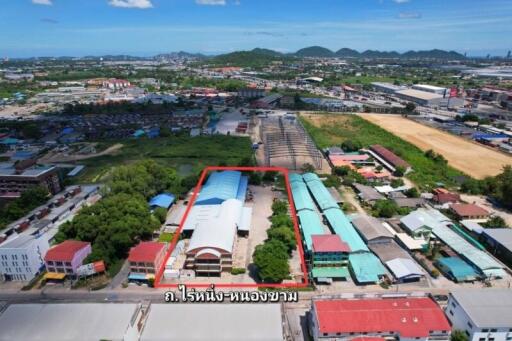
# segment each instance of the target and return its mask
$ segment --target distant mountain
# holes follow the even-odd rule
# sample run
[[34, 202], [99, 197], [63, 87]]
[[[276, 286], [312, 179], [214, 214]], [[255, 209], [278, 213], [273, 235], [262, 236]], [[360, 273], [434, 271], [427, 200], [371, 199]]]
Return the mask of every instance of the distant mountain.
[[389, 51], [367, 50], [361, 53], [355, 50], [348, 48], [343, 48], [335, 52], [323, 47], [317, 46], [313, 46], [298, 50], [294, 55], [300, 57], [320, 57], [327, 58], [331, 57], [350, 58], [366, 58], [377, 59], [381, 58], [390, 59], [394, 58], [413, 59], [464, 59], [465, 56], [454, 51], [447, 51], [436, 49], [425, 51], [409, 51], [402, 54], [395, 51]]
[[185, 58], [206, 58], [206, 56], [200, 53], [191, 53], [183, 51], [178, 51], [180, 52], [174, 52], [156, 55], [154, 58], [159, 59], [166, 59]]
[[209, 60], [209, 63], [215, 65], [219, 65], [236, 66], [245, 67], [264, 66], [274, 61], [280, 61], [291, 58], [275, 51], [264, 49], [255, 49], [251, 51], [239, 51], [226, 54], [219, 55], [214, 57]]
[[410, 51], [406, 52], [401, 55], [402, 58], [413, 59], [465, 59], [466, 57], [462, 54], [455, 51], [448, 51], [436, 49], [425, 51]]
[[269, 49], [261, 48], [254, 48], [254, 49], [250, 51], [250, 52], [262, 55], [266, 55], [276, 57], [280, 57], [284, 56], [283, 54], [277, 51]]
[[312, 47], [308, 47], [298, 50], [295, 54], [296, 56], [303, 57], [325, 57], [323, 58], [331, 57], [335, 57], [335, 53], [332, 51], [326, 48], [318, 46], [310, 46]]
[[348, 58], [355, 58], [360, 57], [360, 53], [358, 51], [348, 48], [341, 48], [341, 49], [335, 52], [335, 54], [337, 57]]

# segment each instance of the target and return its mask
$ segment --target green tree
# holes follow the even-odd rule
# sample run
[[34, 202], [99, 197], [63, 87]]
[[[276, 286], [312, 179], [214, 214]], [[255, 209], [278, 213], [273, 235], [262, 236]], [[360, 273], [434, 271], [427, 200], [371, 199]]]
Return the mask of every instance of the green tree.
[[504, 219], [502, 217], [498, 216], [492, 216], [488, 221], [482, 224], [484, 227], [489, 228], [508, 228], [508, 226]]
[[277, 200], [272, 203], [272, 209], [273, 215], [280, 215], [287, 214], [288, 210], [288, 203], [285, 201], [281, 200]]
[[282, 227], [277, 227], [267, 230], [268, 238], [271, 240], [276, 239], [280, 241], [287, 246], [288, 252], [289, 253], [296, 248], [296, 243], [294, 230], [287, 226], [280, 226]]
[[167, 216], [167, 209], [166, 209], [162, 207], [156, 207], [153, 212], [154, 216], [158, 219], [159, 222], [163, 224], [166, 220]]
[[401, 177], [405, 175], [405, 173], [406, 169], [402, 166], [397, 166], [395, 169], [394, 173], [392, 174], [398, 177]]
[[315, 171], [315, 167], [309, 163], [305, 163], [301, 168], [302, 172], [307, 173], [314, 173]]
[[397, 212], [398, 208], [395, 202], [388, 200], [382, 199], [384, 200], [379, 200], [375, 203], [374, 208], [375, 214], [379, 217], [390, 218], [394, 216]]
[[258, 275], [262, 282], [269, 283], [279, 283], [290, 276], [290, 271], [288, 261], [288, 250], [286, 245], [281, 241], [276, 239], [272, 239], [256, 247], [253, 256], [255, 266], [256, 266]]
[[262, 180], [265, 182], [274, 182], [276, 177], [278, 173], [279, 172], [273, 171], [266, 171], [263, 175]]
[[288, 227], [293, 227], [293, 222], [286, 212], [285, 214], [277, 214], [272, 216], [271, 219], [271, 224], [272, 228], [277, 227], [287, 226]]
[[345, 140], [341, 145], [341, 147], [344, 151], [349, 152], [354, 152], [358, 151], [363, 147], [361, 142], [356, 140]]
[[335, 175], [342, 176], [347, 176], [350, 171], [350, 167], [348, 166], [340, 166], [338, 167], [334, 167], [333, 171]]
[[420, 194], [417, 188], [415, 187], [413, 187], [405, 191], [405, 195], [410, 198], [419, 198], [420, 196]]
[[450, 337], [450, 341], [468, 341], [469, 339], [465, 332], [461, 330], [453, 330]]
[[249, 176], [249, 183], [253, 185], [260, 185], [262, 182], [262, 177], [261, 173], [257, 172], [251, 172]]
[[399, 178], [395, 178], [397, 179], [392, 179], [390, 185], [394, 188], [396, 188], [404, 185], [404, 183], [403, 179]]
[[405, 107], [406, 112], [409, 113], [413, 113], [415, 110], [416, 109], [416, 105], [414, 103], [410, 102], [408, 102]]

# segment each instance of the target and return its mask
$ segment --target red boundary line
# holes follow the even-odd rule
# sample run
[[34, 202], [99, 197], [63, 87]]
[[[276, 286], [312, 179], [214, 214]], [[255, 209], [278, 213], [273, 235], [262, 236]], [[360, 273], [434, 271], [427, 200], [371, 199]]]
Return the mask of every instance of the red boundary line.
[[284, 174], [286, 188], [295, 234], [298, 249], [301, 260], [301, 268], [304, 275], [302, 283], [280, 283], [276, 284], [254, 283], [213, 283], [216, 287], [223, 288], [302, 288], [308, 286], [309, 279], [304, 257], [304, 253], [301, 236], [299, 229], [296, 212], [292, 198], [291, 189], [289, 181], [289, 173], [288, 169], [280, 167], [232, 167], [208, 166], [202, 172], [200, 178], [195, 188], [184, 215], [180, 221], [179, 232], [175, 234], [166, 255], [165, 259], [160, 268], [155, 279], [154, 288], [177, 288], [179, 284], [183, 284], [187, 286], [199, 288], [204, 287], [209, 287], [212, 283], [160, 283], [165, 267], [165, 265], [177, 243], [185, 222], [196, 199], [208, 172], [213, 171], [223, 171], [227, 170], [242, 171], [256, 171], [260, 172], [271, 171], [276, 171]]

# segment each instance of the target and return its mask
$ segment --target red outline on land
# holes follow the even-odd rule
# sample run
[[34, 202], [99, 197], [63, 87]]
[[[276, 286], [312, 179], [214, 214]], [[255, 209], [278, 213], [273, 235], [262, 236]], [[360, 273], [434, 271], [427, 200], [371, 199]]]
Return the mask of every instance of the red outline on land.
[[[175, 234], [166, 255], [165, 259], [160, 268], [155, 279], [154, 288], [177, 288], [179, 284], [183, 284], [187, 286], [199, 288], [204, 287], [208, 287], [212, 284], [220, 288], [302, 288], [308, 286], [308, 274], [305, 262], [301, 236], [299, 230], [296, 212], [292, 198], [289, 180], [289, 173], [288, 169], [279, 167], [229, 167], [211, 166], [205, 168], [201, 174], [200, 178], [195, 188], [184, 215], [180, 221], [179, 232]], [[184, 224], [200, 190], [208, 172], [213, 171], [225, 171], [223, 170], [246, 171], [259, 171], [257, 172], [274, 171], [283, 173], [286, 187], [295, 234], [297, 242], [297, 246], [301, 261], [301, 267], [303, 274], [303, 279], [302, 283], [281, 283], [277, 284], [265, 283], [185, 283], [160, 283], [165, 267], [165, 265], [176, 245], [183, 228]]]

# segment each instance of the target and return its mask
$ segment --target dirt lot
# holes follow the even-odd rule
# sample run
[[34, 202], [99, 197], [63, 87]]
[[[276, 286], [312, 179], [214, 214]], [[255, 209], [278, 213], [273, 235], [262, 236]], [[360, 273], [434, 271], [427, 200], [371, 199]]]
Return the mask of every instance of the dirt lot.
[[450, 165], [478, 179], [499, 174], [504, 165], [512, 165], [512, 157], [506, 155], [475, 143], [447, 133], [420, 124], [399, 116], [391, 115], [367, 114], [362, 114], [361, 117], [387, 130], [422, 149], [427, 150], [431, 149], [438, 153], [442, 154], [448, 161]]

